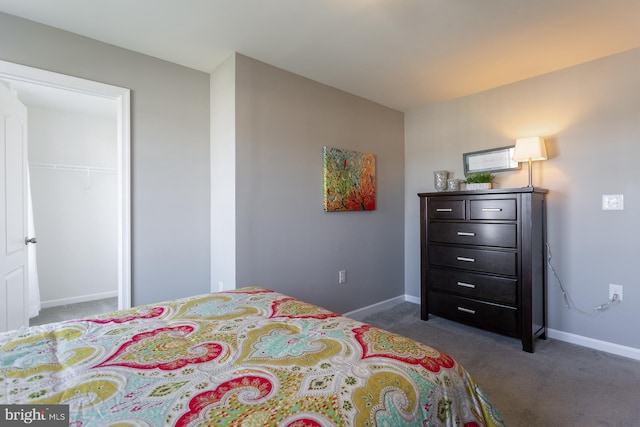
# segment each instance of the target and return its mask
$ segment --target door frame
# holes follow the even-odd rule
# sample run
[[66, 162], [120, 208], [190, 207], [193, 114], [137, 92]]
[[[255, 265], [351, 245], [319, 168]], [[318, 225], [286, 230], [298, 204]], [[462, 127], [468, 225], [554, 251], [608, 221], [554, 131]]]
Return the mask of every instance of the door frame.
[[131, 198], [130, 184], [131, 180], [130, 169], [130, 89], [115, 86], [22, 65], [0, 60], [0, 79], [26, 82], [61, 89], [114, 100], [117, 106], [117, 161], [118, 205], [118, 309], [131, 308]]

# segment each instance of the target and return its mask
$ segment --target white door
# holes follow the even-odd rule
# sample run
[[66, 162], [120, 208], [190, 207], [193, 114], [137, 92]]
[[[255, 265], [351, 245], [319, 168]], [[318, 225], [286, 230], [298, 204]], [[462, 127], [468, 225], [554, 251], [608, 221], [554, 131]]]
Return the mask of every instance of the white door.
[[27, 227], [26, 219], [27, 199], [26, 173], [27, 169], [27, 112], [25, 107], [5, 85], [0, 82], [0, 174], [2, 181], [0, 188], [0, 271], [1, 276], [0, 285], [0, 332], [19, 328], [28, 325], [27, 297], [28, 293], [27, 285], [28, 281], [26, 237]]

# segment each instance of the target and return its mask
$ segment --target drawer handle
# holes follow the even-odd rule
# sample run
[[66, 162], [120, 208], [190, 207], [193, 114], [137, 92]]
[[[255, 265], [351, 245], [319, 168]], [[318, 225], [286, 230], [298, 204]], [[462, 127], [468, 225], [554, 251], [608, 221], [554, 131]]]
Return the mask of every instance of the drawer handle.
[[453, 209], [451, 208], [437, 208], [436, 211], [439, 212], [452, 212]]
[[458, 256], [457, 259], [458, 261], [469, 262], [475, 262], [475, 259], [466, 257], [462, 257]]
[[474, 315], [476, 314], [475, 310], [468, 309], [463, 307], [459, 307], [458, 305], [457, 310], [459, 311]]
[[502, 208], [482, 208], [481, 211], [484, 212], [501, 212], [502, 210]]
[[457, 282], [457, 285], [463, 287], [474, 289], [475, 289], [476, 285], [462, 282]]
[[458, 231], [457, 234], [459, 236], [471, 236], [471, 237], [475, 236], [475, 233], [473, 232], [464, 232]]

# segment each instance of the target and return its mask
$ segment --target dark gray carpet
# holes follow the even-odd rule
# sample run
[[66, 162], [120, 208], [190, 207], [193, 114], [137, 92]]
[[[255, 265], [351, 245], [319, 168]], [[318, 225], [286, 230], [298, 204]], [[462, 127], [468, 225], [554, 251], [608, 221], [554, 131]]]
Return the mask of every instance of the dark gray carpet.
[[29, 326], [33, 326], [85, 317], [93, 315], [105, 313], [117, 310], [118, 306], [118, 300], [116, 296], [113, 298], [109, 298], [79, 303], [63, 305], [49, 308], [41, 309], [39, 315], [29, 320]]
[[370, 315], [358, 320], [414, 339], [449, 354], [467, 369], [474, 379], [491, 399], [509, 426], [618, 426], [623, 427], [640, 426], [640, 361], [630, 359], [552, 339], [536, 341], [534, 354], [522, 351], [520, 341], [432, 316], [427, 322], [420, 320], [419, 305], [406, 302]]

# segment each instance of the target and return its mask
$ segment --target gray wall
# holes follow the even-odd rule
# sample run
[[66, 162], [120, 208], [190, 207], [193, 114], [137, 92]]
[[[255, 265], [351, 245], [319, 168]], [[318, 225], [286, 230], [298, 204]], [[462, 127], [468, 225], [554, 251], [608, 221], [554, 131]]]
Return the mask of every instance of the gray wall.
[[[338, 312], [344, 312], [404, 294], [403, 263], [403, 203], [404, 121], [402, 113], [243, 56], [236, 54], [236, 286], [259, 285], [277, 290]], [[377, 156], [377, 210], [364, 212], [323, 212], [322, 149], [325, 145], [373, 153]], [[347, 269], [347, 284], [338, 285], [338, 272]]]
[[132, 187], [132, 304], [137, 305], [206, 292], [210, 286], [209, 162], [209, 75], [204, 73], [11, 16], [0, 13], [0, 59], [7, 61], [132, 89], [131, 129]]
[[[406, 293], [419, 296], [419, 207], [416, 193], [433, 190], [433, 170], [447, 169], [462, 177], [462, 154], [466, 152], [511, 145], [517, 137], [540, 135], [546, 137], [550, 160], [533, 164], [533, 184], [548, 188], [548, 240], [553, 257], [551, 262], [575, 304], [586, 312], [608, 300], [608, 283], [624, 285], [624, 302], [596, 316], [588, 317], [566, 308], [557, 282], [549, 271], [549, 325], [554, 330], [640, 349], [640, 335], [636, 330], [640, 320], [640, 283], [635, 267], [640, 251], [639, 195], [637, 170], [640, 154], [640, 48], [613, 56], [460, 99], [419, 109], [406, 114], [405, 171], [405, 213]], [[498, 173], [497, 187], [519, 187], [527, 185], [527, 165], [522, 171]], [[623, 194], [625, 209], [621, 211], [601, 211], [602, 194]]]

